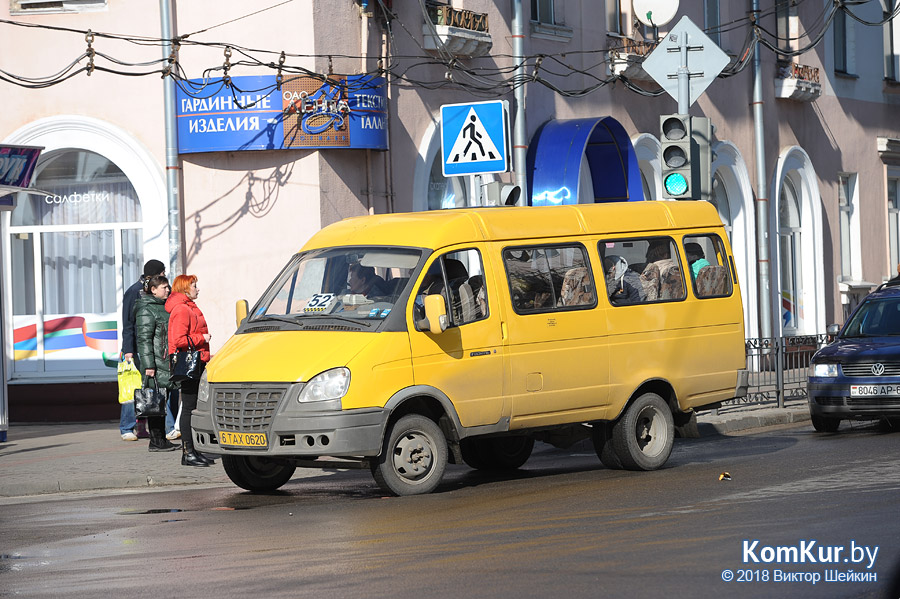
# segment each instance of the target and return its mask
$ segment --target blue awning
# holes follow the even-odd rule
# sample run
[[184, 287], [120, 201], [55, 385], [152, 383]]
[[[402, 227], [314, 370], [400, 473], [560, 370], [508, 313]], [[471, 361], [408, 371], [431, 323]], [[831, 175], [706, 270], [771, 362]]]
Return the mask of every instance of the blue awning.
[[582, 163], [582, 157], [586, 156], [592, 182], [594, 202], [640, 201], [644, 199], [639, 167], [633, 146], [625, 130], [619, 122], [609, 116], [596, 118], [548, 121], [537, 130], [530, 144], [527, 159], [528, 187], [531, 191], [530, 205], [577, 204]]

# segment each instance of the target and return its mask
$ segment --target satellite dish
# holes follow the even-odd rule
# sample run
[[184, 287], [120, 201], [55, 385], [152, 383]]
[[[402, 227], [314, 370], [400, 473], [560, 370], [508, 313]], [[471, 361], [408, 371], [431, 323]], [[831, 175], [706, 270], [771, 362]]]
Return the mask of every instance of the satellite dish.
[[671, 21], [676, 14], [679, 6], [679, 0], [633, 0], [632, 5], [635, 16], [639, 21], [645, 25], [653, 27], [659, 27], [664, 25]]

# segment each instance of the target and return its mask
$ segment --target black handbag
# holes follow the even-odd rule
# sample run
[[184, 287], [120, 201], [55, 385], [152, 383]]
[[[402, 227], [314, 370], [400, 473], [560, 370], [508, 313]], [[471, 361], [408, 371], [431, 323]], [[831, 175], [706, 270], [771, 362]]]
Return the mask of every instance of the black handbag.
[[153, 380], [153, 387], [145, 386], [134, 391], [134, 404], [135, 414], [137, 418], [157, 417], [164, 417], [166, 413], [167, 390], [159, 388], [156, 377], [148, 377]]
[[189, 342], [189, 347], [185, 350], [180, 350], [170, 355], [170, 380], [174, 382], [178, 382], [186, 380], [199, 380], [202, 372], [203, 367], [199, 351]]

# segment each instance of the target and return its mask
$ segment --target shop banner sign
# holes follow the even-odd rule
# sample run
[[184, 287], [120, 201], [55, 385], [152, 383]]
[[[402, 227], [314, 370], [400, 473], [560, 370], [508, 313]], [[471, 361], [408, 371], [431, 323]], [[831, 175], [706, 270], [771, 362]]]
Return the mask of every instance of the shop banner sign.
[[29, 186], [37, 162], [43, 147], [7, 145], [0, 145], [0, 210], [13, 210], [16, 205], [16, 193]]
[[344, 148], [387, 150], [387, 110], [384, 78], [363, 75], [333, 75], [325, 81], [312, 77], [285, 78], [278, 89], [275, 76], [232, 76], [230, 85], [223, 84], [221, 79], [184, 81], [179, 84], [176, 97], [179, 153], [261, 150]]

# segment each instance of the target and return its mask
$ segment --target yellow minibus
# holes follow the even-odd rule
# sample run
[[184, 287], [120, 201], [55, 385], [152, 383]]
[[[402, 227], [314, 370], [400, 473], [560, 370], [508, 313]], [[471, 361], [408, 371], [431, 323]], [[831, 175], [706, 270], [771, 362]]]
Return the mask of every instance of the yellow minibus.
[[675, 426], [686, 424], [694, 412], [746, 393], [744, 330], [740, 292], [726, 232], [714, 208], [706, 202], [647, 202], [547, 207], [498, 207], [368, 216], [347, 219], [322, 229], [290, 260], [252, 308], [238, 302], [239, 327], [204, 370], [192, 423], [196, 449], [221, 456], [224, 469], [234, 484], [254, 492], [272, 491], [287, 483], [298, 467], [369, 468], [379, 486], [395, 496], [427, 493], [436, 489], [449, 462], [486, 470], [516, 469], [527, 461], [537, 440], [565, 448], [590, 437], [601, 462], [612, 469], [651, 470], [664, 466], [672, 450]]

